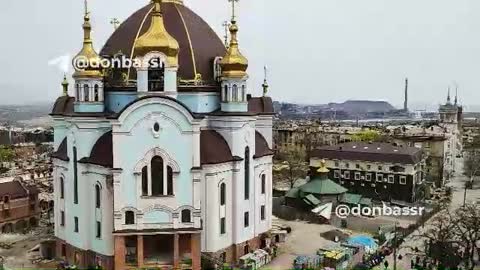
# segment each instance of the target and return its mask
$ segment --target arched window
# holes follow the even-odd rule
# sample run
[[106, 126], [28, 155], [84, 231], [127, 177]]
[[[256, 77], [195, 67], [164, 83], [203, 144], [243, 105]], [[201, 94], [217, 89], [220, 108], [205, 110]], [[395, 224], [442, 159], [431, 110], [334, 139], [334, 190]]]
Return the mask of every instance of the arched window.
[[148, 167], [146, 166], [145, 165], [142, 169], [142, 194], [143, 196], [147, 196], [148, 194]]
[[181, 211], [181, 222], [184, 223], [191, 223], [191, 211], [187, 209], [185, 209]]
[[101, 206], [101, 188], [99, 184], [96, 184], [95, 187], [95, 196], [96, 208], [100, 208]]
[[173, 180], [173, 171], [171, 167], [169, 166], [167, 166], [167, 195], [174, 195]]
[[125, 224], [128, 225], [135, 224], [135, 215], [133, 211], [126, 211], [125, 214]]
[[265, 194], [266, 192], [266, 175], [264, 174], [262, 174], [261, 179], [261, 194]]
[[164, 83], [165, 67], [163, 62], [161, 58], [153, 58], [149, 60], [149, 65], [150, 67], [148, 71], [148, 91], [164, 91]]
[[223, 101], [226, 102], [228, 101], [228, 85], [226, 85], [224, 86], [223, 95]]
[[90, 102], [89, 91], [89, 86], [86, 84], [84, 84], [84, 101], [88, 102], [89, 100]]
[[64, 199], [64, 178], [62, 177], [61, 176], [59, 181], [60, 183], [60, 198], [63, 199]]
[[223, 182], [220, 186], [220, 205], [222, 205], [222, 206], [226, 204], [226, 184], [224, 183]]
[[94, 101], [97, 102], [99, 101], [99, 86], [96, 84], [95, 83], [94, 90]]
[[245, 200], [248, 200], [249, 198], [250, 186], [250, 151], [248, 145], [245, 149], [245, 153], [244, 172], [245, 176], [244, 183], [244, 196]]
[[151, 165], [151, 178], [152, 194], [153, 196], [157, 196], [164, 195], [164, 163], [162, 158], [158, 156], [156, 156], [152, 158]]
[[242, 89], [241, 93], [242, 95], [241, 99], [244, 103], [246, 100], [246, 86], [244, 85], [242, 85]]
[[236, 102], [238, 101], [238, 89], [237, 85], [233, 85], [232, 90], [233, 101]]

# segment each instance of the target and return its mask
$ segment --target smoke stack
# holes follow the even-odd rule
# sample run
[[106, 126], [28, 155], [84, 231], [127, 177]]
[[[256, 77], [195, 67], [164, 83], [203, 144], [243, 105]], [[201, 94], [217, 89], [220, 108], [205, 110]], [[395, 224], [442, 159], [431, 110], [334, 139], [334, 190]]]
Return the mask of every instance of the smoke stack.
[[406, 78], [405, 81], [405, 92], [404, 96], [405, 94], [404, 101], [404, 111], [408, 111], [408, 78]]

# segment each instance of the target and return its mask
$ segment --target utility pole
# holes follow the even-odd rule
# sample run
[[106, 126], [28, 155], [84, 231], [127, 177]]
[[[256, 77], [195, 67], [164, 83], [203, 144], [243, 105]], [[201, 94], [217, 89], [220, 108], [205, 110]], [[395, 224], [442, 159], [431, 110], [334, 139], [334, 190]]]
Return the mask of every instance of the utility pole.
[[394, 259], [393, 266], [393, 270], [397, 270], [397, 222], [395, 222], [394, 229], [394, 244], [393, 255]]

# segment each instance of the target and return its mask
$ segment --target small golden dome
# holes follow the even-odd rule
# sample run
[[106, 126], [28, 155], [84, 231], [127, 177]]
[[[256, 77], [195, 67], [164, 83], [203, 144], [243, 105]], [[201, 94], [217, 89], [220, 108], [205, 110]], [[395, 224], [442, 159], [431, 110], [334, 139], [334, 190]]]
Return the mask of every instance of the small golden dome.
[[143, 56], [150, 52], [155, 51], [163, 53], [167, 56], [167, 60], [170, 65], [174, 66], [178, 66], [179, 43], [168, 33], [166, 29], [164, 24], [163, 17], [161, 9], [162, 0], [153, 0], [154, 5], [154, 9], [152, 13], [152, 20], [149, 29], [141, 36], [136, 40], [134, 49], [135, 55], [139, 55]]
[[316, 171], [319, 173], [327, 173], [331, 170], [329, 170], [326, 165], [326, 162], [323, 158], [320, 162], [320, 168]]
[[230, 27], [231, 38], [229, 47], [226, 54], [221, 61], [220, 64], [222, 68], [222, 76], [230, 78], [243, 78], [247, 75], [246, 71], [248, 67], [248, 62], [247, 58], [242, 55], [239, 49], [237, 35], [239, 29], [237, 25], [235, 20], [232, 20], [232, 23]]
[[80, 52], [75, 56], [73, 66], [74, 64], [75, 71], [73, 75], [74, 78], [83, 77], [102, 77], [102, 73], [100, 68], [79, 68], [81, 62], [83, 67], [84, 64], [92, 65], [99, 65], [101, 59], [93, 47], [93, 42], [91, 38], [91, 31], [92, 27], [90, 23], [90, 17], [88, 11], [85, 12], [83, 27], [84, 33], [83, 46]]

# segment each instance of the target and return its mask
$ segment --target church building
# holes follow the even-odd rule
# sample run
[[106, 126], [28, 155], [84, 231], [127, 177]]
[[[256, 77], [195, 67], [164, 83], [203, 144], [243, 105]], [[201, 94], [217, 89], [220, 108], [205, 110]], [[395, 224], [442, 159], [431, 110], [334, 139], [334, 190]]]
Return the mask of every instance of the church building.
[[242, 55], [237, 37], [239, 29], [234, 13], [231, 20], [229, 44], [224, 44], [207, 23], [179, 0], [153, 0], [150, 4], [136, 11], [116, 29], [98, 54], [94, 48], [91, 34], [92, 28], [90, 13], [85, 11], [83, 27], [83, 47], [76, 57], [94, 63], [106, 59], [112, 60], [124, 57], [139, 60], [140, 66], [104, 68], [92, 65], [83, 69], [75, 68], [71, 90], [66, 77], [63, 83], [63, 95], [57, 99], [51, 113], [54, 123], [54, 174], [56, 255], [70, 265], [118, 270], [143, 268], [160, 269], [201, 269], [201, 258], [208, 258], [216, 262], [234, 263], [242, 256], [259, 248], [268, 246], [272, 207], [272, 122], [274, 113], [272, 99], [266, 96], [268, 85], [265, 80], [262, 97], [252, 97], [247, 72], [248, 60]]

